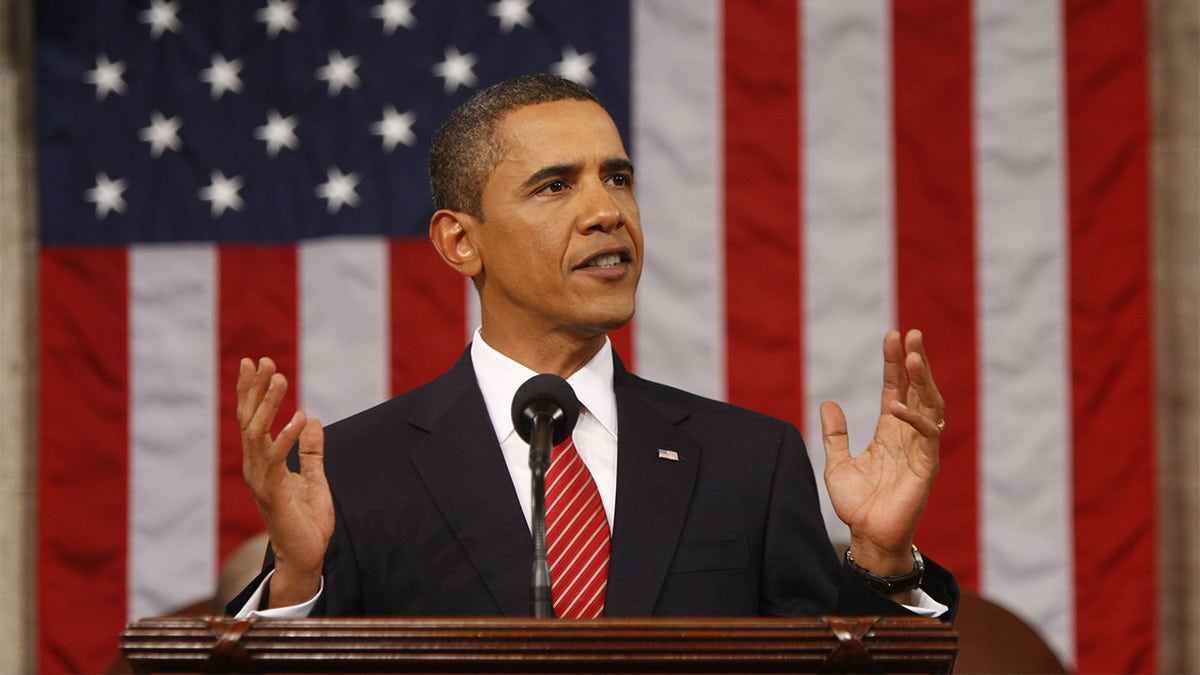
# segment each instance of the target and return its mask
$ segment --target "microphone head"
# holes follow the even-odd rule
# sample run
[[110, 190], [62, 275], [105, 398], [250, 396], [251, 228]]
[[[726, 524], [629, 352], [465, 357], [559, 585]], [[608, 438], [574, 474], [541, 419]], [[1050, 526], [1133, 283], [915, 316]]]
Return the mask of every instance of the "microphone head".
[[561, 377], [551, 374], [540, 374], [529, 379], [518, 389], [514, 397], [511, 413], [515, 429], [523, 440], [530, 442], [534, 419], [538, 414], [550, 414], [552, 421], [552, 442], [556, 445], [564, 441], [571, 433], [578, 419], [580, 405], [570, 385]]

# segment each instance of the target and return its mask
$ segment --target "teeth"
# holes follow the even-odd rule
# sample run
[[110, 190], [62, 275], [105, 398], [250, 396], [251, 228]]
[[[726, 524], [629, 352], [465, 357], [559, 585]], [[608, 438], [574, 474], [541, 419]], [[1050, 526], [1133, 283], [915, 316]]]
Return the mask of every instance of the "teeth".
[[620, 255], [613, 253], [599, 256], [590, 262], [588, 266], [593, 267], [606, 268], [610, 268], [619, 264], [621, 261]]

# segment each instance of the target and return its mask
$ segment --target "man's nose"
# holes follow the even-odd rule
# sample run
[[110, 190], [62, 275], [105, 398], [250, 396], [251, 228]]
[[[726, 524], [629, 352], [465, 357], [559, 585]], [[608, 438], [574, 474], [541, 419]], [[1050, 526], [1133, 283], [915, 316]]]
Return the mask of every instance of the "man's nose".
[[585, 181], [581, 203], [582, 208], [579, 223], [580, 230], [591, 230], [610, 231], [623, 223], [625, 217], [619, 205], [607, 185], [602, 180], [598, 179]]

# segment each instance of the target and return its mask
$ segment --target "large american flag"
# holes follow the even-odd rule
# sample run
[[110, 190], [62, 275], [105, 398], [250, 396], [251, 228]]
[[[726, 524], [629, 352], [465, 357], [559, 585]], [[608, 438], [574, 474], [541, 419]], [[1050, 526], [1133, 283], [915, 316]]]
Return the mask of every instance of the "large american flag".
[[[1035, 624], [1065, 662], [1082, 671], [1153, 671], [1156, 666], [1156, 539], [1149, 275], [1146, 9], [1140, 0], [648, 0], [625, 2], [372, 0], [42, 1], [37, 4], [37, 108], [41, 219], [40, 292], [39, 671], [93, 671], [109, 663], [124, 622], [170, 611], [209, 596], [222, 560], [262, 526], [241, 479], [233, 387], [240, 356], [272, 355], [295, 382], [289, 403], [329, 422], [434, 377], [460, 353], [479, 317], [468, 285], [442, 264], [424, 237], [431, 209], [424, 166], [431, 136], [450, 109], [483, 86], [523, 72], [559, 72], [593, 87], [621, 127], [636, 163], [648, 254], [637, 319], [613, 338], [619, 351], [640, 374], [774, 414], [801, 426], [822, 469], [817, 404], [834, 398], [848, 410], [853, 445], [865, 447], [877, 409], [881, 338], [887, 327], [922, 327], [948, 407], [943, 468], [916, 541], [962, 581]], [[828, 517], [834, 539], [845, 530]]]

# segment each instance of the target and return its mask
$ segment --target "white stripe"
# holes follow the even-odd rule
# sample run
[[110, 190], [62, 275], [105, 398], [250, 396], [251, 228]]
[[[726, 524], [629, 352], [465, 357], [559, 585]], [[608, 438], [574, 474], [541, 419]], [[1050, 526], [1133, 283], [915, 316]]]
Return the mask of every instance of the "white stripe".
[[882, 363], [882, 334], [895, 323], [895, 278], [890, 66], [891, 42], [890, 4], [873, 0], [839, 0], [835, 2], [808, 0], [802, 10], [803, 113], [802, 157], [804, 221], [803, 257], [806, 435], [819, 486], [826, 522], [834, 541], [848, 541], [848, 532], [832, 512], [821, 476], [825, 467], [818, 412], [819, 402], [829, 399], [841, 404], [847, 415], [852, 451], [861, 452], [872, 437], [879, 410]]
[[307, 414], [328, 423], [376, 404], [389, 396], [390, 374], [388, 315], [388, 251], [386, 241], [376, 238], [339, 239], [304, 241], [299, 247], [298, 271], [299, 287], [299, 401]]
[[721, 51], [720, 7], [712, 0], [642, 1], [633, 4], [632, 127], [631, 152], [637, 167], [636, 188], [645, 235], [645, 264], [639, 292], [634, 338], [636, 369], [644, 376], [718, 399], [725, 396], [724, 284], [721, 119], [720, 109]]
[[128, 614], [132, 620], [176, 610], [212, 595], [216, 575], [217, 387], [216, 360], [216, 262], [213, 248], [206, 244], [132, 247], [129, 254], [130, 408], [130, 452], [128, 582]]
[[[592, 603], [600, 594], [606, 590], [607, 578], [607, 566], [602, 565], [597, 567], [592, 572], [585, 580], [581, 574], [573, 578], [566, 588], [561, 591], [564, 601], [566, 596], [574, 594], [574, 599], [560, 610], [556, 607], [560, 616], [565, 616], [577, 611], [581, 611]], [[585, 598], [584, 594], [602, 574], [606, 575], [604, 579], [592, 589], [592, 593]], [[596, 550], [587, 564], [579, 571], [586, 571], [601, 551]], [[580, 586], [576, 590], [575, 586]]]
[[[571, 578], [562, 580], [568, 583], [562, 588], [563, 592], [571, 592], [574, 584], [579, 580], [581, 575], [603, 552], [603, 541], [597, 543], [597, 539], [603, 536], [602, 529], [594, 528], [589, 532], [582, 530], [575, 532], [572, 536], [571, 542], [562, 546], [563, 550], [555, 555], [556, 559], [550, 563], [550, 568], [553, 575], [566, 574]], [[560, 558], [574, 548], [577, 540], [585, 534], [586, 538], [579, 545], [573, 556], [568, 559]]]
[[[588, 597], [584, 603], [584, 607], [590, 606], [602, 595], [606, 593], [607, 579], [605, 578], [596, 587], [592, 595]], [[601, 603], [592, 615], [583, 618], [599, 618], [603, 615], [604, 603]], [[598, 569], [597, 574], [600, 573]]]
[[1074, 660], [1073, 559], [1072, 554], [1070, 428], [1066, 220], [1062, 20], [1058, 4], [1034, 0], [981, 0], [976, 3], [976, 137], [978, 160], [978, 262], [981, 324], [980, 463], [982, 590], [1034, 622], [1068, 664]]

